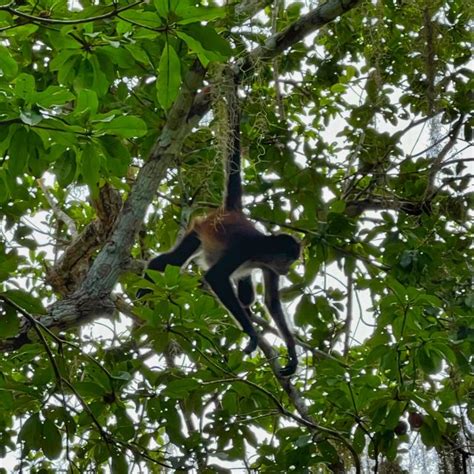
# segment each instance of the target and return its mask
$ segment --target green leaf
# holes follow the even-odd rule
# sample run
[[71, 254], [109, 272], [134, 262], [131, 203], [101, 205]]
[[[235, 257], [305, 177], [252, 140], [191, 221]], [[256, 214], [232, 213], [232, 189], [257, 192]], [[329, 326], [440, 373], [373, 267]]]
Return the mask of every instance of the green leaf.
[[129, 472], [128, 466], [125, 455], [121, 453], [117, 453], [112, 456], [112, 473], [115, 474], [128, 474]]
[[360, 426], [357, 426], [357, 427], [354, 434], [353, 446], [355, 450], [359, 455], [363, 452], [365, 445], [365, 434], [363, 430]]
[[5, 175], [6, 173], [4, 169], [0, 169], [0, 203], [4, 202], [9, 198], [10, 194], [10, 193], [6, 177]]
[[100, 64], [97, 55], [92, 55], [89, 60], [92, 67], [92, 77], [93, 79], [91, 88], [96, 91], [99, 97], [103, 96], [107, 93], [109, 86], [109, 82], [104, 72], [105, 68], [104, 69], [103, 58]]
[[35, 80], [33, 76], [25, 73], [20, 73], [15, 80], [15, 94], [19, 97], [28, 101], [28, 100], [35, 92], [36, 87]]
[[46, 314], [46, 311], [41, 302], [38, 298], [34, 297], [31, 293], [26, 292], [22, 290], [8, 290], [0, 294], [6, 297], [21, 308], [29, 313], [36, 314]]
[[106, 393], [104, 388], [98, 384], [93, 382], [87, 381], [82, 382], [78, 382], [74, 384], [75, 387], [79, 394], [84, 397], [97, 398], [102, 398]]
[[172, 398], [183, 399], [189, 396], [190, 392], [194, 391], [200, 386], [198, 382], [194, 379], [189, 378], [187, 379], [182, 379], [171, 381], [168, 385], [163, 392], [167, 396]]
[[148, 65], [150, 64], [150, 59], [146, 51], [136, 44], [128, 44], [124, 46], [128, 50], [135, 60], [143, 64]]
[[295, 318], [295, 324], [298, 326], [311, 325], [314, 321], [317, 314], [317, 309], [315, 304], [313, 303], [310, 295], [303, 295], [296, 309]]
[[110, 449], [107, 443], [97, 441], [94, 448], [94, 460], [99, 464], [100, 464], [106, 461], [110, 456]]
[[27, 452], [33, 449], [38, 449], [41, 447], [42, 435], [42, 424], [38, 413], [35, 413], [26, 420], [21, 429], [18, 438], [19, 441], [23, 441], [25, 444], [25, 448]]
[[167, 0], [154, 0], [154, 5], [160, 17], [166, 20], [168, 17], [169, 11], [169, 1]]
[[176, 15], [182, 18], [176, 22], [177, 24], [184, 25], [191, 23], [199, 22], [204, 21], [211, 21], [215, 19], [225, 17], [225, 8], [202, 6], [197, 6], [184, 1], [180, 1], [175, 11]]
[[344, 212], [346, 207], [346, 203], [342, 200], [336, 200], [331, 203], [329, 210], [332, 212], [337, 213], [339, 214]]
[[405, 287], [393, 277], [389, 276], [388, 278], [387, 276], [387, 285], [402, 302], [406, 300], [406, 298], [407, 292]]
[[[212, 60], [216, 60], [221, 61], [226, 59], [231, 56], [232, 52], [229, 44], [225, 39], [218, 35], [213, 27], [196, 24], [191, 24], [183, 28], [181, 32], [193, 38], [201, 44], [203, 49], [206, 51], [206, 55]], [[193, 49], [191, 45], [188, 46]]]
[[0, 313], [0, 338], [4, 339], [18, 335], [19, 325], [19, 320], [16, 312], [10, 305], [5, 305], [4, 314]]
[[117, 422], [116, 423], [116, 431], [120, 436], [121, 440], [127, 441], [133, 438], [135, 434], [135, 430], [133, 421], [124, 409], [119, 408], [115, 412]]
[[88, 143], [82, 148], [81, 172], [85, 183], [92, 187], [96, 187], [98, 184], [100, 176], [101, 161], [100, 157], [97, 153], [96, 148], [92, 144]]
[[48, 88], [41, 92], [36, 93], [31, 99], [32, 101], [41, 106], [47, 108], [54, 106], [62, 105], [73, 100], [74, 100], [75, 96], [70, 91], [63, 87], [59, 86], [49, 86]]
[[140, 25], [150, 28], [158, 28], [164, 25], [159, 16], [153, 12], [138, 10], [128, 10], [121, 13], [120, 16], [122, 18], [134, 22], [135, 26]]
[[78, 92], [75, 107], [75, 112], [82, 114], [87, 112], [89, 115], [94, 116], [97, 112], [99, 104], [96, 92], [92, 90], [83, 89]]
[[23, 127], [19, 127], [11, 139], [10, 146], [8, 152], [9, 155], [8, 166], [9, 173], [14, 177], [21, 175], [25, 171], [28, 161], [29, 154], [28, 147], [29, 142], [28, 137], [28, 131]]
[[42, 449], [47, 458], [52, 460], [56, 459], [60, 456], [62, 449], [62, 438], [60, 433], [58, 429], [55, 424], [50, 419], [46, 419], [43, 425]]
[[11, 79], [16, 76], [18, 70], [18, 66], [16, 61], [12, 57], [8, 49], [4, 46], [0, 45], [0, 77], [4, 76], [6, 79]]
[[177, 96], [181, 82], [181, 66], [179, 58], [173, 47], [168, 43], [166, 43], [160, 60], [159, 69], [159, 74], [157, 84], [157, 97], [159, 102], [163, 109], [168, 110]]
[[198, 55], [201, 62], [206, 67], [210, 61], [220, 61], [220, 56], [212, 52], [207, 51], [201, 44], [199, 41], [183, 32], [177, 31], [176, 33], [178, 37], [182, 39], [187, 45], [190, 50]]
[[133, 116], [120, 116], [122, 117], [117, 117], [108, 122], [99, 122], [94, 125], [94, 129], [103, 133], [118, 136], [124, 138], [130, 138], [141, 137], [147, 133], [147, 127], [145, 122], [140, 118]]
[[346, 90], [346, 86], [343, 84], [338, 83], [333, 85], [332, 85], [330, 89], [332, 93], [344, 93]]
[[54, 171], [59, 184], [61, 187], [65, 187], [71, 183], [74, 179], [76, 175], [77, 166], [76, 159], [76, 153], [72, 150], [67, 150], [62, 157], [55, 162]]

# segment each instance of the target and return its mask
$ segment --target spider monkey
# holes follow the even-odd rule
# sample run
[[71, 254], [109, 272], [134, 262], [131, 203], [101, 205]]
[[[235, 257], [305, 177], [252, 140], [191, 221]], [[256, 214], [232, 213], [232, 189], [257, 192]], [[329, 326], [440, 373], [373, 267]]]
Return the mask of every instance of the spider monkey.
[[[167, 265], [182, 266], [192, 258], [201, 255], [201, 264], [206, 271], [204, 279], [227, 310], [234, 316], [250, 339], [244, 350], [248, 355], [257, 348], [258, 336], [251, 322], [251, 306], [256, 299], [251, 274], [252, 269], [262, 269], [265, 289], [264, 301], [266, 308], [276, 324], [287, 346], [289, 360], [287, 365], [280, 370], [280, 376], [291, 376], [296, 370], [298, 361], [295, 346], [295, 340], [288, 326], [279, 297], [279, 275], [287, 274], [290, 267], [300, 256], [300, 243], [290, 234], [266, 235], [259, 231], [247, 218], [242, 211], [241, 154], [240, 145], [240, 118], [238, 105], [234, 107], [234, 112], [229, 104], [232, 135], [229, 155], [226, 160], [226, 169], [227, 183], [224, 200], [222, 207], [202, 218], [195, 219], [180, 242], [170, 251], [160, 255], [149, 262], [148, 269], [164, 271]], [[234, 90], [228, 102], [237, 104], [237, 87], [234, 83]], [[140, 289], [137, 294], [138, 299], [152, 290]], [[233, 283], [238, 288], [236, 294]], [[145, 278], [152, 281], [147, 274]]]

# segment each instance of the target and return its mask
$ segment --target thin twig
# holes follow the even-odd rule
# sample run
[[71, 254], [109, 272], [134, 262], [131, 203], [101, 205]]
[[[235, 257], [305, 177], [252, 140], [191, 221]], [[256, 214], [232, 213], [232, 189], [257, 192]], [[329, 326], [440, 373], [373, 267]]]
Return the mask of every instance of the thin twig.
[[78, 236], [77, 228], [73, 219], [69, 216], [58, 206], [53, 197], [46, 186], [43, 179], [41, 178], [36, 181], [42, 190], [53, 212], [57, 217], [61, 221], [66, 225], [69, 231], [70, 235], [74, 238]]

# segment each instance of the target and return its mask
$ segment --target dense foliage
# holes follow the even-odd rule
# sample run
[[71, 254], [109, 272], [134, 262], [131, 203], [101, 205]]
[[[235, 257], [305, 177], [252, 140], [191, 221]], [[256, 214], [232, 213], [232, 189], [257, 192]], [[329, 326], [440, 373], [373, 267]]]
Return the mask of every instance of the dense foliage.
[[[470, 367], [474, 338], [469, 209], [469, 161], [464, 150], [471, 138], [468, 3], [463, 0], [363, 1], [330, 0], [310, 18], [302, 2], [245, 1], [232, 6], [190, 0], [91, 2], [39, 0], [0, 1], [0, 292], [0, 454], [6, 462], [4, 471], [55, 472], [62, 466], [72, 472], [130, 472], [193, 468], [201, 472], [221, 472], [234, 467], [268, 472], [348, 471], [366, 457], [378, 471], [384, 462], [396, 462], [417, 436], [426, 447], [451, 455], [451, 464], [467, 470], [473, 412], [468, 403], [474, 387]], [[220, 203], [223, 176], [221, 162], [226, 146], [225, 63], [240, 71], [245, 190], [248, 215], [269, 230], [293, 231], [304, 243], [304, 256], [285, 281], [282, 295], [300, 344], [301, 368], [291, 382], [277, 377], [263, 352], [242, 357], [243, 334], [200, 281], [197, 267], [184, 274], [174, 267], [154, 276], [154, 292], [146, 303], [134, 301], [144, 260], [171, 247], [190, 217]], [[268, 341], [281, 347], [259, 301], [253, 307]], [[192, 73], [204, 75], [203, 86], [191, 84]], [[100, 258], [116, 259], [117, 275]], [[155, 185], [146, 176], [147, 165], [154, 166]], [[302, 42], [297, 33], [313, 21]], [[281, 47], [278, 32], [286, 33]]]

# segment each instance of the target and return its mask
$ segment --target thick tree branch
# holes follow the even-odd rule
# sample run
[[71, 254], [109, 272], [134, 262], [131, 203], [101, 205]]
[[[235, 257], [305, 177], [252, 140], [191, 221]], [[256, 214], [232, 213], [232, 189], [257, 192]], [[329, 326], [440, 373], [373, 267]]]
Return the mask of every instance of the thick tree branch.
[[91, 263], [91, 259], [96, 251], [106, 242], [110, 235], [118, 215], [122, 206], [122, 200], [119, 192], [113, 188], [108, 183], [100, 189], [99, 196], [92, 200], [92, 205], [95, 209], [97, 217], [84, 228], [80, 234], [75, 237], [65, 250], [63, 254], [58, 261], [53, 267], [47, 269], [46, 280], [53, 288], [53, 290], [63, 296], [70, 294], [79, 287], [89, 270]]
[[457, 141], [458, 136], [463, 124], [464, 120], [464, 115], [462, 114], [458, 120], [454, 125], [450, 133], [450, 138], [438, 155], [436, 156], [431, 165], [429, 172], [428, 183], [427, 187], [425, 191], [425, 199], [430, 199], [436, 192], [436, 187], [435, 183], [437, 174], [441, 169], [443, 167], [443, 163], [448, 154], [455, 145]]
[[347, 11], [355, 7], [361, 0], [329, 0], [303, 16], [283, 30], [267, 39], [263, 45], [255, 49], [236, 63], [239, 70], [245, 73], [252, 69], [254, 65], [263, 60], [268, 60], [273, 58], [300, 41], [323, 26], [331, 22]]
[[[271, 36], [265, 41], [264, 45], [258, 47], [243, 56], [232, 65], [235, 74], [239, 75], [241, 81], [245, 81], [247, 77], [252, 77], [251, 74], [254, 65], [262, 61], [270, 60], [300, 41], [306, 36], [316, 31], [356, 6], [362, 0], [329, 0], [315, 9], [304, 15], [285, 29]], [[196, 99], [191, 111], [191, 115], [196, 123], [209, 111], [210, 107], [212, 94], [211, 95], [209, 88], [196, 96]]]

